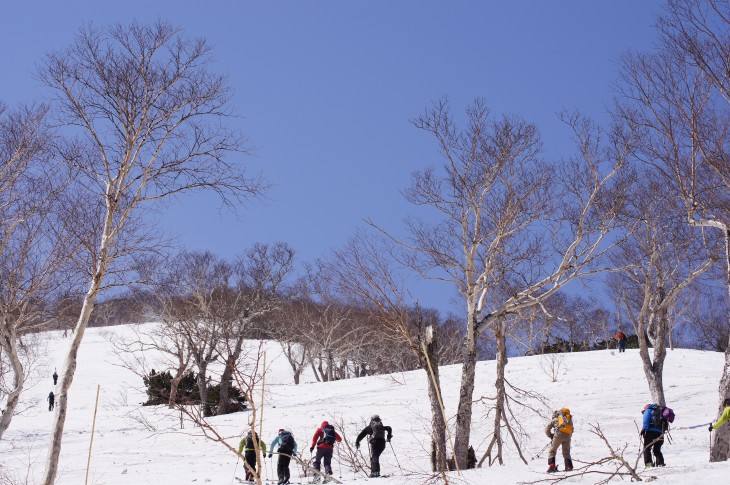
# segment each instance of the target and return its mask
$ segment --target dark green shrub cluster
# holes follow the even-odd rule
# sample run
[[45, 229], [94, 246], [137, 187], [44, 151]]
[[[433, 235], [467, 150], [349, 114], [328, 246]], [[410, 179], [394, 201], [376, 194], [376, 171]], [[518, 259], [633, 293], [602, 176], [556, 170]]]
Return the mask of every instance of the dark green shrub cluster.
[[[153, 368], [149, 375], [142, 378], [146, 389], [147, 401], [142, 405], [168, 405], [170, 395], [172, 378], [171, 371], [157, 372]], [[201, 404], [200, 394], [197, 384], [195, 372], [188, 372], [183, 377], [178, 386], [175, 404]], [[217, 414], [217, 407], [220, 395], [220, 384], [208, 385], [208, 397], [204, 412], [208, 416]], [[229, 393], [231, 403], [229, 412], [236, 412], [246, 408], [245, 398], [240, 389], [230, 384]]]

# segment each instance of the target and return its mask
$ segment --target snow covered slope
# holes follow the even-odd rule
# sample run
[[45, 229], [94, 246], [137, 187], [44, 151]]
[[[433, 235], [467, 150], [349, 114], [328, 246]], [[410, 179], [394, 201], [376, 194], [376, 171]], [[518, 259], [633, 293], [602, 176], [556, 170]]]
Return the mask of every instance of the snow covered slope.
[[[165, 407], [140, 407], [145, 398], [141, 379], [120, 365], [108, 340], [129, 334], [129, 327], [88, 330], [80, 352], [78, 370], [72, 386], [58, 484], [84, 484], [97, 385], [102, 386], [88, 482], [99, 485], [130, 484], [230, 484], [243, 473], [235, 455], [205, 437], [189, 423], [180, 430], [179, 415], [170, 415]], [[276, 343], [267, 343], [267, 365], [263, 437], [268, 444], [279, 427], [291, 428], [306, 459], [313, 432], [323, 419], [345, 423], [344, 435], [352, 442], [370, 415], [377, 412], [394, 431], [393, 442], [380, 459], [383, 471], [395, 476], [375, 480], [380, 484], [423, 483], [428, 467], [429, 406], [426, 391], [426, 375], [421, 371], [324, 383], [308, 382], [293, 386], [292, 372]], [[548, 400], [546, 405], [534, 399], [527, 401], [547, 415], [552, 408], [570, 407], [574, 418], [573, 459], [577, 464], [599, 460], [609, 454], [604, 442], [589, 432], [588, 424], [599, 423], [613, 447], [628, 445], [624, 456], [633, 464], [639, 451], [638, 430], [642, 407], [650, 400], [637, 351], [629, 350], [622, 354], [606, 351], [566, 354], [556, 383], [545, 372], [546, 357], [512, 358], [507, 367], [507, 378], [513, 386], [540, 394]], [[706, 427], [686, 428], [715, 419], [716, 390], [723, 363], [722, 354], [687, 350], [670, 350], [665, 367], [665, 385], [668, 402], [677, 414], [670, 439], [663, 449], [668, 467], [641, 472], [670, 484], [728, 483], [730, 463], [708, 463], [709, 434]], [[43, 403], [52, 386], [53, 367], [60, 367], [69, 341], [56, 333], [48, 333], [48, 356], [41, 370], [42, 378], [26, 393], [26, 401], [34, 399], [39, 403], [15, 418], [0, 446], [0, 472], [12, 477], [19, 483], [37, 483], [43, 470], [52, 417]], [[514, 406], [528, 435], [524, 452], [529, 464], [523, 464], [510, 444], [506, 450], [505, 465], [453, 473], [456, 484], [510, 484], [545, 479], [546, 454], [531, 460], [548, 441], [542, 432], [547, 420]], [[479, 459], [485, 450], [493, 416], [488, 415], [488, 400], [476, 403], [472, 440]], [[247, 412], [212, 418], [213, 426], [235, 447], [246, 422]], [[453, 417], [458, 395], [460, 366], [449, 366], [441, 369], [446, 412]], [[475, 398], [493, 396], [494, 362], [479, 363]], [[345, 483], [364, 483], [362, 476], [339, 464], [335, 452], [334, 475]], [[566, 480], [570, 483], [595, 483], [603, 477], [587, 475]], [[266, 463], [266, 475], [272, 479], [276, 472]], [[299, 471], [292, 465], [292, 481], [298, 481]], [[402, 477], [399, 462], [403, 472], [416, 472]]]

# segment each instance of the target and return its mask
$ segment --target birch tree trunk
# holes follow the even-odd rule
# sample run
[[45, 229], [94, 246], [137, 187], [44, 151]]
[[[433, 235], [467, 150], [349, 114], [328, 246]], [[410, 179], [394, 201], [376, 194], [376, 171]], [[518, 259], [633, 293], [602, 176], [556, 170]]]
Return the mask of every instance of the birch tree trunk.
[[[730, 426], [723, 426], [713, 432], [713, 437], [710, 454], [710, 462], [727, 461], [730, 457]], [[730, 396], [730, 339], [725, 352], [725, 360], [722, 375], [719, 384], [719, 402], [717, 416], [724, 410], [723, 401]], [[726, 274], [726, 285], [730, 297], [730, 230], [725, 226], [724, 231]]]
[[473, 394], [475, 383], [475, 378], [477, 354], [477, 335], [474, 309], [470, 309], [468, 313], [467, 334], [465, 338], [460, 391], [456, 419], [456, 426], [454, 442], [454, 457], [458, 468], [462, 470], [466, 469], [471, 428], [473, 407]]
[[42, 485], [54, 485], [57, 474], [65, 421], [67, 415], [69, 391], [75, 374], [78, 354], [89, 319], [102, 284], [103, 276], [106, 270], [109, 238], [108, 234], [102, 241], [96, 272], [85, 295], [78, 320], [74, 328], [72, 340], [65, 358], [64, 364], [61, 370], [56, 398], [55, 411], [52, 426], [52, 435], [51, 442], [48, 452], [46, 466], [42, 480]]
[[[639, 336], [640, 344], [640, 355], [643, 367], [653, 402], [666, 407], [663, 385], [663, 367], [666, 356], [667, 334], [667, 303], [665, 299], [665, 290], [659, 286], [654, 299], [654, 307], [649, 316], [649, 324], [646, 328], [642, 327]], [[650, 355], [644, 331], [646, 331], [654, 347], [653, 360]]]
[[5, 409], [0, 418], [0, 441], [5, 432], [9, 427], [16, 410], [19, 399], [24, 387], [26, 377], [25, 372], [16, 347], [17, 337], [11, 334], [9, 335], [0, 335], [0, 347], [4, 350], [13, 370], [13, 388], [8, 395], [5, 405]]
[[424, 347], [423, 358], [421, 359], [421, 366], [427, 374], [428, 392], [431, 410], [431, 463], [433, 472], [443, 472], [447, 470], [446, 422], [444, 414], [441, 392], [439, 368], [440, 363], [438, 353], [438, 340], [435, 332], [430, 332], [430, 338], [428, 342], [424, 342]]

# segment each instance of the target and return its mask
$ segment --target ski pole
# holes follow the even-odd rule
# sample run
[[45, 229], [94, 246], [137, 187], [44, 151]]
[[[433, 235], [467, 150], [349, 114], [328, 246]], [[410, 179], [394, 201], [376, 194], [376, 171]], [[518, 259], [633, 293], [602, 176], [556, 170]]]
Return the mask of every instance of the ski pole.
[[395, 458], [402, 475], [404, 474], [401, 466], [400, 465], [400, 464], [391, 442], [389, 441], [388, 440], [388, 444], [390, 444], [392, 452], [393, 452]]

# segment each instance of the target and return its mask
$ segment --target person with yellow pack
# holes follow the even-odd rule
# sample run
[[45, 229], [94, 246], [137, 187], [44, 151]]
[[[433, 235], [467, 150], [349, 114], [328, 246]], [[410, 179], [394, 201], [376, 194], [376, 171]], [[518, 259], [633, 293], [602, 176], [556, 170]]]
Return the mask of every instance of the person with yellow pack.
[[546, 435], [551, 439], [551, 443], [548, 455], [548, 461], [549, 467], [546, 473], [553, 473], [559, 471], [555, 463], [555, 458], [558, 448], [562, 445], [562, 453], [565, 465], [565, 471], [573, 471], [573, 466], [570, 454], [570, 447], [573, 429], [572, 417], [569, 408], [562, 408], [553, 412], [551, 421], [547, 425], [545, 429]]

